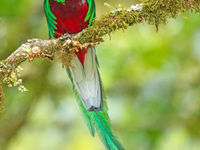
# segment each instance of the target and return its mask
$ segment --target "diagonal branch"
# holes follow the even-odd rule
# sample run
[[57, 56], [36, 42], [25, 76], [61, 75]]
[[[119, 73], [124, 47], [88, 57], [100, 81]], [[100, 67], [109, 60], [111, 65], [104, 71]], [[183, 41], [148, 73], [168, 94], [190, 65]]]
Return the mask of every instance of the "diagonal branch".
[[85, 49], [90, 46], [94, 46], [102, 42], [103, 42], [103, 36], [108, 35], [120, 29], [124, 30], [129, 26], [140, 23], [145, 21], [147, 23], [151, 25], [155, 25], [158, 30], [158, 24], [166, 23], [168, 18], [174, 18], [178, 15], [186, 11], [190, 10], [193, 12], [200, 12], [200, 0], [144, 0], [143, 3], [131, 6], [131, 8], [127, 9], [120, 8], [114, 11], [112, 11], [100, 17], [94, 21], [92, 26], [86, 29], [82, 32], [73, 36], [65, 35], [58, 39], [47, 40], [35, 39], [28, 40], [25, 44], [23, 44], [6, 59], [1, 61], [0, 62], [0, 103], [1, 103], [3, 95], [1, 88], [2, 81], [10, 85], [14, 84], [12, 83], [18, 82], [17, 77], [17, 73], [16, 69], [18, 65], [27, 60], [31, 61], [35, 58], [45, 58], [53, 60], [55, 53], [57, 53], [63, 64], [69, 66], [74, 53], [81, 49]]

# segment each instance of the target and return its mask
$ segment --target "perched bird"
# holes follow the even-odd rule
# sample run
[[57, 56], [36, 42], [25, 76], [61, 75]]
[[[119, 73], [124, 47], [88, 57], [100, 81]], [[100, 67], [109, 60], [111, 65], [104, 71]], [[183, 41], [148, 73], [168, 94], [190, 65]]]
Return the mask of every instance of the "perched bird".
[[[95, 131], [97, 131], [107, 150], [122, 150], [124, 149], [115, 136], [112, 131], [107, 112], [107, 108], [103, 94], [102, 85], [98, 68], [98, 64], [96, 56], [94, 47], [91, 47], [86, 50], [79, 50], [74, 56], [71, 62], [72, 66], [67, 68], [68, 75], [73, 85], [75, 95], [78, 103], [82, 111], [87, 124], [93, 137], [95, 135]], [[75, 34], [80, 32], [84, 29], [91, 25], [93, 20], [95, 17], [95, 0], [44, 0], [44, 7], [48, 25], [49, 33], [50, 38], [57, 38], [61, 36], [66, 33], [71, 34]]]

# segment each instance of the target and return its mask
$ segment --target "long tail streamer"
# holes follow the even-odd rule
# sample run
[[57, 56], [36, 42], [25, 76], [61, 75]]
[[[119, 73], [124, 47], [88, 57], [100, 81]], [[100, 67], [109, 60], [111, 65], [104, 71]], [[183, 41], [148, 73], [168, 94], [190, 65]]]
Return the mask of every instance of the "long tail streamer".
[[[95, 128], [97, 132], [105, 146], [107, 150], [124, 150], [123, 146], [120, 143], [114, 134], [110, 123], [107, 111], [107, 106], [105, 100], [105, 98], [103, 98], [103, 110], [99, 111], [88, 111], [83, 104], [81, 100], [77, 91], [76, 90], [75, 86], [73, 86], [74, 92], [76, 96], [76, 99], [78, 103], [83, 115], [87, 125], [89, 129], [92, 136], [96, 135], [95, 134]], [[68, 75], [69, 77], [73, 84], [73, 78], [69, 68], [67, 69]]]

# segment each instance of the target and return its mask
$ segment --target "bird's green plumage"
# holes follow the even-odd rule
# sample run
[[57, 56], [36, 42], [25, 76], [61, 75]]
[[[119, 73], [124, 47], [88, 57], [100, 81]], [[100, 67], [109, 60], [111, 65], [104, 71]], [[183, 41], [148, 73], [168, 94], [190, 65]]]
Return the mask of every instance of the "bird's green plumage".
[[108, 111], [102, 110], [104, 111], [92, 112], [94, 117], [94, 120], [97, 131], [99, 134], [107, 150], [124, 150], [124, 149], [117, 139], [113, 134], [109, 120], [109, 118], [107, 112]]
[[44, 0], [44, 7], [47, 20], [48, 28], [49, 30], [49, 34], [50, 38], [53, 38], [55, 35], [54, 31], [57, 29], [56, 24], [57, 24], [55, 15], [53, 14], [50, 8], [49, 0]]
[[95, 4], [94, 0], [87, 0], [88, 6], [89, 6], [88, 10], [85, 20], [86, 21], [90, 20], [89, 21], [89, 27], [91, 25], [94, 18], [96, 17]]
[[55, 0], [58, 2], [64, 3], [66, 0]]

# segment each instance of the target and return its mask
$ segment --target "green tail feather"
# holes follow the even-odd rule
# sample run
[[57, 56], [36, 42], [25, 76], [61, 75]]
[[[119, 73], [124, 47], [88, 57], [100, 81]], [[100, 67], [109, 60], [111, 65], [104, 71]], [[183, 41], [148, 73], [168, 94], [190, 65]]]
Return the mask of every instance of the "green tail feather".
[[107, 150], [124, 150], [123, 146], [120, 143], [117, 139], [113, 134], [109, 120], [107, 113], [104, 111], [100, 111], [96, 112], [92, 112], [94, 117], [95, 123], [95, 124], [97, 131], [99, 134]]
[[[113, 133], [112, 130], [107, 112], [107, 106], [105, 100], [104, 101], [103, 107], [103, 111], [88, 111], [84, 106], [81, 100], [80, 99], [78, 94], [74, 87], [73, 87], [75, 95], [76, 95], [76, 99], [82, 112], [88, 127], [92, 136], [96, 135], [95, 134], [94, 126], [96, 129], [96, 130], [105, 146], [107, 150], [124, 150], [123, 146], [122, 146]], [[70, 70], [68, 69], [67, 68], [68, 75], [70, 79], [72, 82], [73, 84], [73, 81]]]
[[76, 99], [78, 103], [83, 115], [87, 125], [92, 136], [94, 137], [95, 133], [94, 127], [93, 124], [94, 124], [92, 118], [92, 114], [86, 109], [85, 108], [80, 99], [75, 89], [74, 88], [74, 92], [76, 96]]

